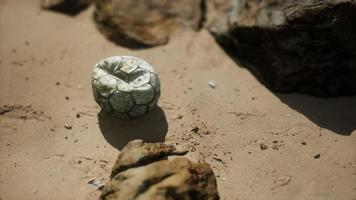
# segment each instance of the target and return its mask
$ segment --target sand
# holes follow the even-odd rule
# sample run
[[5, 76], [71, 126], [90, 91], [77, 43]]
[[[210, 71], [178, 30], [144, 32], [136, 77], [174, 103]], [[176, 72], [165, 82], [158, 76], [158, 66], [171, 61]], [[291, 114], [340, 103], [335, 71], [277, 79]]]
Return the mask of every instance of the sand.
[[[267, 89], [246, 69], [234, 62], [220, 47], [206, 30], [195, 32], [187, 30], [177, 31], [172, 37], [168, 45], [142, 50], [132, 50], [115, 45], [98, 32], [91, 18], [92, 7], [73, 17], [57, 13], [39, 10], [39, 0], [0, 0], [0, 193], [0, 200], [39, 199], [97, 199], [100, 193], [94, 185], [87, 182], [93, 179], [100, 184], [108, 180], [111, 168], [121, 148], [130, 140], [140, 138], [150, 142], [165, 142], [174, 144], [181, 149], [189, 149], [188, 158], [209, 163], [217, 176], [220, 195], [222, 200], [267, 199], [356, 199], [356, 97], [320, 98], [296, 94], [277, 94]], [[160, 76], [162, 84], [162, 95], [159, 102], [159, 108], [143, 118], [128, 122], [123, 122], [109, 118], [100, 111], [93, 98], [90, 83], [91, 69], [98, 60], [112, 55], [130, 55], [140, 57], [154, 65]], [[215, 81], [216, 88], [208, 87], [208, 81]]]

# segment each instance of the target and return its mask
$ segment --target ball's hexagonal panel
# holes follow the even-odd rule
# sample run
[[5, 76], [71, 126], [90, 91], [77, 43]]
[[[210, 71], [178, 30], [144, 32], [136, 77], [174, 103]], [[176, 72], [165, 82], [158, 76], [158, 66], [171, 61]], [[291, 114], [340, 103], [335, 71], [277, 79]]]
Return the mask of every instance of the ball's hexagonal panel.
[[118, 64], [122, 59], [118, 56], [112, 56], [114, 57], [110, 57], [105, 59], [101, 61], [97, 64], [98, 66], [99, 67], [111, 73], [115, 71], [115, 70], [118, 66]]
[[93, 69], [92, 78], [96, 80], [101, 76], [107, 74], [104, 70], [98, 67], [96, 67]]
[[112, 110], [112, 109], [109, 103], [107, 98], [100, 95], [96, 88], [94, 87], [92, 87], [93, 92], [95, 99], [98, 104], [103, 110], [107, 112], [111, 112]]
[[118, 80], [117, 86], [117, 90], [125, 92], [129, 92], [133, 90], [134, 87], [130, 84], [124, 81], [120, 80]]
[[142, 85], [146, 84], [150, 82], [150, 72], [146, 70], [141, 68], [137, 68], [136, 70], [132, 71], [129, 75], [129, 83], [134, 87], [138, 87]]
[[94, 79], [91, 80], [93, 94], [96, 101], [96, 99], [97, 99], [99, 95], [97, 90], [98, 82]]
[[118, 79], [123, 81], [127, 83], [129, 82], [129, 79], [128, 74], [125, 73], [119, 70], [115, 70], [117, 71], [113, 72], [113, 75]]
[[145, 61], [143, 63], [142, 61], [139, 65], [139, 67], [147, 70], [153, 73], [155, 73], [155, 71], [153, 67], [148, 63]]
[[158, 94], [157, 92], [154, 99], [148, 106], [149, 111], [151, 111], [156, 107], [160, 96], [160, 91]]
[[160, 81], [157, 74], [151, 73], [150, 74], [150, 84], [154, 87], [156, 92], [160, 92]]
[[132, 65], [129, 64], [123, 61], [122, 60], [119, 64], [119, 68], [118, 69], [123, 72], [127, 74], [129, 74], [133, 71], [138, 68], [138, 64]]
[[127, 112], [131, 110], [135, 104], [134, 103], [132, 96], [128, 93], [127, 92], [115, 91], [109, 99], [109, 101], [113, 109], [118, 112]]
[[131, 91], [133, 92], [131, 93], [134, 99], [136, 104], [146, 105], [150, 103], [154, 98], [155, 96], [155, 92], [154, 88], [150, 85], [148, 83], [137, 88], [133, 88], [135, 89]]
[[97, 79], [97, 83], [96, 87], [101, 95], [105, 97], [109, 97], [116, 89], [117, 85], [117, 81], [115, 77], [114, 76], [109, 74], [106, 74], [101, 76]]
[[143, 105], [135, 105], [135, 106], [129, 113], [130, 116], [134, 118], [140, 117], [146, 114], [147, 112], [147, 107], [149, 106]]

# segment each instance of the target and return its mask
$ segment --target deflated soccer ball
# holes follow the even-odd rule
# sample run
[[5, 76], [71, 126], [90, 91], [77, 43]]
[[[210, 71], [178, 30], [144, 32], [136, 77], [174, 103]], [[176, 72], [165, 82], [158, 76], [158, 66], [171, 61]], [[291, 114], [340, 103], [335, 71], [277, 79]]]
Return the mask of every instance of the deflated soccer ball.
[[122, 119], [131, 119], [141, 117], [156, 107], [160, 94], [160, 83], [159, 78], [154, 69], [151, 65], [142, 59], [130, 56], [114, 56], [102, 60], [96, 64], [93, 70], [91, 83], [92, 83], [94, 98], [103, 110], [114, 115]]

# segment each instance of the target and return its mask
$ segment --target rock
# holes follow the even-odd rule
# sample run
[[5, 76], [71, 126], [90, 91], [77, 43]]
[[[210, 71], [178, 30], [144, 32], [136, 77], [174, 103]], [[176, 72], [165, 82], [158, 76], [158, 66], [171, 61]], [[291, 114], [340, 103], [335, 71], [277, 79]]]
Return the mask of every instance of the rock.
[[177, 0], [173, 1], [167, 0], [147, 0], [143, 2], [135, 0], [113, 0], [109, 1], [96, 1], [96, 9], [94, 14], [94, 18], [100, 30], [110, 39], [118, 44], [134, 48], [161, 45], [167, 43], [172, 32], [180, 26], [193, 28], [194, 30], [198, 30], [200, 28], [203, 18], [201, 7], [203, 0]]
[[266, 144], [262, 143], [260, 145], [260, 149], [263, 150], [267, 150], [268, 148], [268, 146]]
[[64, 127], [69, 130], [72, 129], [73, 126], [71, 124], [67, 123], [63, 125], [65, 126]]
[[194, 163], [185, 158], [177, 158], [173, 160], [167, 160], [166, 157], [172, 155], [181, 155], [187, 153], [178, 151], [173, 146], [160, 143], [145, 143], [141, 140], [134, 140], [127, 144], [121, 152], [113, 168], [110, 182], [106, 184], [100, 197], [101, 200], [125, 200], [132, 199], [139, 200], [143, 199], [147, 200], [166, 199], [188, 199], [215, 200], [219, 199], [215, 177], [211, 168], [206, 164], [198, 163]]
[[52, 10], [70, 15], [75, 15], [89, 6], [94, 0], [42, 0], [41, 3], [41, 7], [44, 9]]
[[232, 56], [238, 58], [270, 88], [279, 92], [295, 92], [323, 96], [332, 96], [351, 95], [356, 94], [356, 0], [303, 0], [299, 1], [287, 0], [232, 0], [228, 1], [218, 0], [211, 0], [208, 6], [208, 14], [211, 7], [224, 8], [209, 21], [208, 27], [210, 31]]
[[211, 80], [209, 81], [208, 82], [208, 86], [214, 89], [214, 87], [215, 89], [217, 85], [215, 81]]
[[315, 160], [316, 159], [319, 159], [321, 155], [319, 154], [318, 154], [314, 155]]

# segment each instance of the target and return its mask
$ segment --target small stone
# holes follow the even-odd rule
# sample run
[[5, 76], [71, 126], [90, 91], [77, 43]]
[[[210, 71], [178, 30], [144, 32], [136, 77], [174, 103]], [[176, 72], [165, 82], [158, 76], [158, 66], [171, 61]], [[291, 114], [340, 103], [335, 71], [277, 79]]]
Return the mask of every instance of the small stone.
[[66, 124], [63, 126], [67, 129], [72, 129], [72, 125], [70, 124]]
[[209, 81], [208, 82], [208, 86], [209, 86], [214, 89], [214, 87], [215, 89], [217, 85], [215, 81], [211, 80]]
[[57, 87], [59, 84], [60, 86], [60, 82], [56, 82]]
[[81, 117], [80, 113], [77, 113], [76, 116], [76, 118], [80, 118]]
[[191, 131], [195, 133], [198, 133], [199, 129], [199, 127], [194, 127]]
[[303, 142], [300, 144], [305, 145], [306, 145], [306, 142]]
[[67, 96], [64, 98], [67, 100], [71, 99]]
[[268, 148], [268, 146], [266, 144], [262, 143], [260, 145], [260, 149], [263, 150], [267, 150]]
[[316, 154], [314, 157], [316, 159], [318, 159], [322, 156], [320, 154]]

